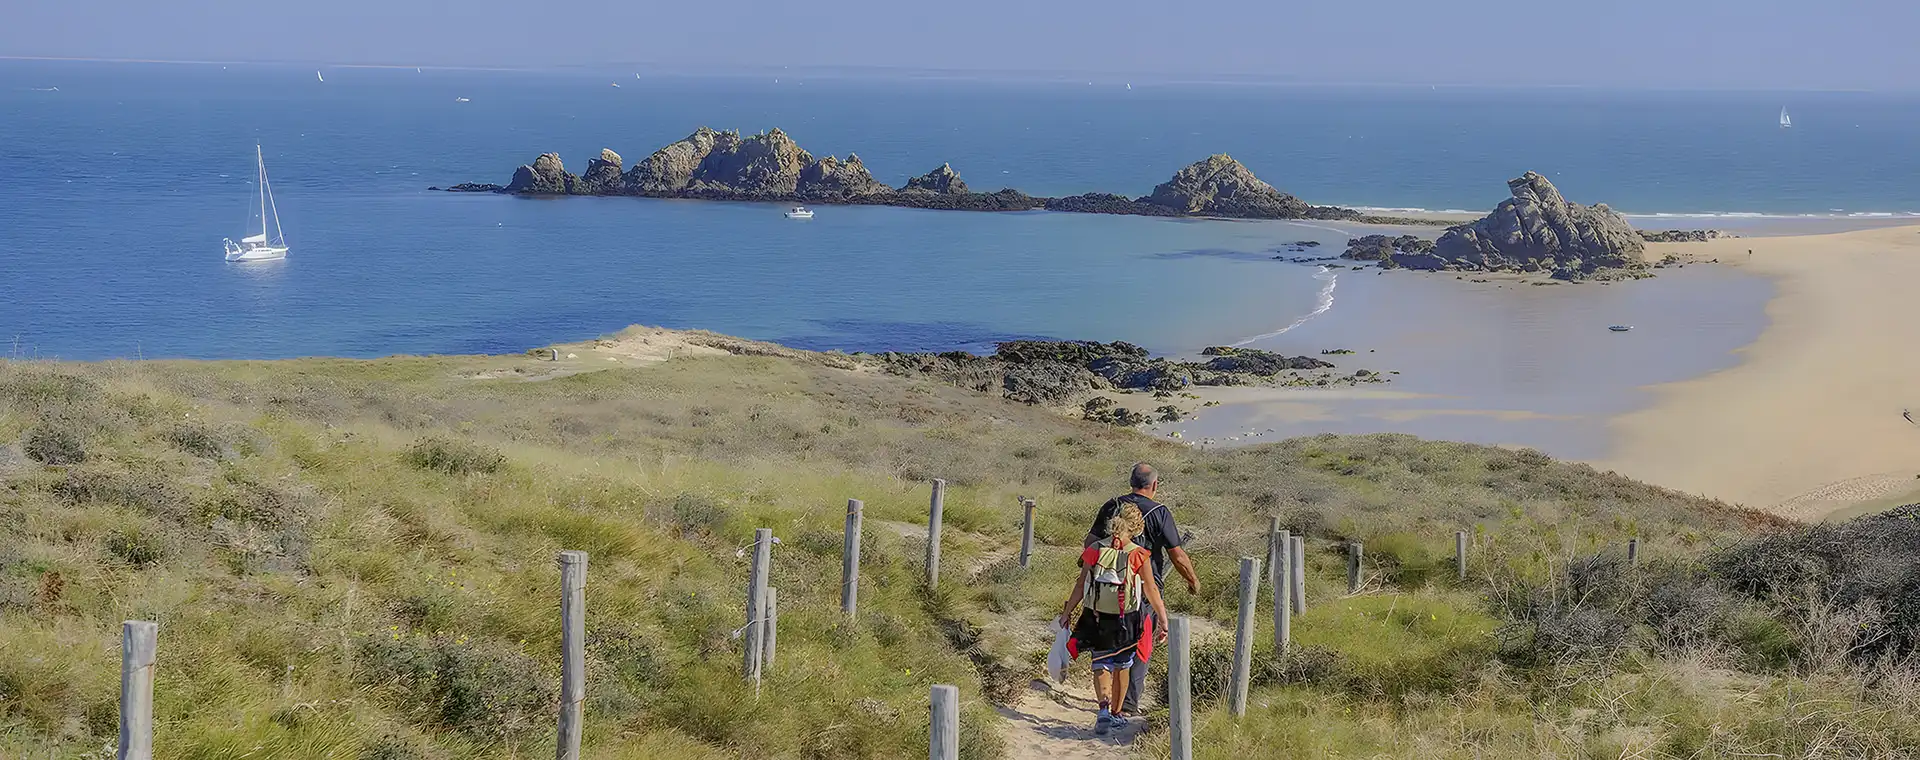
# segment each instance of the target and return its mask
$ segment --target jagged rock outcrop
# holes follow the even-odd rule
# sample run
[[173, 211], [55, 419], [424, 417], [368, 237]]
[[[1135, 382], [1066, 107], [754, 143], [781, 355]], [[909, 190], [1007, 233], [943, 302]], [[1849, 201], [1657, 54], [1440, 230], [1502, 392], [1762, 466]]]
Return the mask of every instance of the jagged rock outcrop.
[[[685, 190], [699, 167], [720, 141], [723, 133], [702, 126], [689, 136], [663, 147], [635, 165], [627, 175], [627, 186], [634, 192], [650, 195], [669, 195]], [[736, 140], [738, 133], [724, 133]]]
[[541, 195], [580, 194], [755, 201], [789, 201], [881, 205], [950, 210], [1017, 211], [1046, 208], [1054, 211], [1159, 216], [1217, 216], [1265, 219], [1361, 219], [1359, 213], [1343, 208], [1311, 206], [1258, 180], [1244, 166], [1222, 154], [1184, 168], [1150, 196], [1135, 198], [1098, 192], [1064, 198], [1033, 197], [1009, 187], [990, 193], [973, 192], [950, 164], [945, 164], [894, 189], [878, 181], [855, 155], [817, 159], [779, 129], [743, 138], [737, 131], [717, 131], [703, 126], [684, 138], [661, 148], [622, 172], [622, 158], [606, 148], [580, 178], [566, 173], [557, 154], [548, 153], [518, 171], [505, 188], [479, 183], [462, 183], [446, 190]]
[[1306, 356], [1289, 357], [1267, 351], [1251, 349], [1239, 349], [1229, 354], [1219, 355], [1205, 363], [1204, 368], [1217, 372], [1232, 373], [1247, 373], [1264, 377], [1272, 377], [1283, 371], [1328, 369], [1335, 367], [1332, 363]]
[[1601, 203], [1591, 207], [1567, 201], [1544, 176], [1530, 171], [1508, 183], [1512, 197], [1500, 203], [1491, 214], [1475, 222], [1449, 228], [1435, 243], [1434, 255], [1451, 267], [1552, 272], [1557, 276], [1576, 278], [1604, 269], [1632, 268], [1641, 264], [1645, 243], [1622, 216]]
[[800, 147], [783, 131], [778, 128], [741, 139], [734, 133], [723, 133], [695, 171], [687, 187], [690, 192], [730, 196], [759, 196], [784, 197], [796, 194], [802, 169], [814, 162], [812, 155]]
[[1307, 357], [1288, 357], [1253, 349], [1232, 349], [1232, 354], [1201, 363], [1151, 357], [1146, 349], [1123, 342], [1025, 340], [1002, 342], [991, 356], [977, 356], [962, 352], [931, 354], [884, 353], [875, 357], [887, 371], [905, 375], [930, 375], [962, 387], [985, 392], [999, 391], [1008, 398], [1030, 403], [1058, 405], [1077, 401], [1092, 391], [1111, 388], [1134, 390], [1173, 391], [1197, 385], [1241, 385], [1270, 382], [1283, 370], [1322, 370], [1334, 365]]
[[[1141, 202], [1172, 209], [1179, 214], [1244, 218], [1341, 218], [1328, 215], [1329, 209], [1312, 207], [1292, 195], [1280, 191], [1258, 178], [1240, 162], [1224, 154], [1217, 154], [1179, 170], [1170, 180], [1155, 187], [1151, 195], [1141, 198]], [[1356, 212], [1336, 209], [1349, 215], [1358, 216]]]
[[566, 171], [558, 153], [545, 153], [536, 158], [532, 164], [519, 167], [504, 192], [518, 194], [547, 195], [562, 195], [575, 193], [580, 179]]
[[583, 194], [609, 195], [623, 193], [626, 181], [622, 172], [623, 162], [621, 155], [609, 149], [603, 148], [598, 158], [590, 160], [587, 170], [580, 177], [578, 191]]
[[844, 198], [880, 195], [892, 192], [892, 188], [876, 180], [862, 163], [857, 154], [850, 154], [844, 163], [831, 155], [807, 166], [802, 169], [797, 190], [802, 196], [822, 198]]
[[960, 195], [969, 193], [967, 185], [949, 164], [944, 164], [922, 176], [911, 178], [900, 190], [904, 193], [930, 193], [946, 195]]

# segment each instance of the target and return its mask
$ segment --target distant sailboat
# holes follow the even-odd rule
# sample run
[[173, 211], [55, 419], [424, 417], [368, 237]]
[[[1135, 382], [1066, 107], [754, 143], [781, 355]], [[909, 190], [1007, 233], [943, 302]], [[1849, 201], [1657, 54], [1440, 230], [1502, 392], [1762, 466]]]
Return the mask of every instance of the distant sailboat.
[[1793, 125], [1789, 114], [1786, 108], [1784, 107], [1780, 110], [1779, 121], [1779, 126], [1782, 128], [1791, 128]]
[[457, 97], [455, 102], [460, 103], [465, 103], [470, 102], [470, 99], [465, 97]]
[[620, 83], [614, 82], [610, 84], [612, 87], [617, 88], [621, 87]]
[[[259, 203], [260, 232], [243, 238], [237, 243], [229, 239], [223, 239], [226, 260], [232, 262], [266, 261], [284, 259], [289, 249], [285, 242], [271, 193], [261, 149], [256, 145], [257, 169], [257, 184], [259, 188]], [[268, 227], [270, 219], [272, 226], [270, 236]]]
[[316, 70], [316, 76], [319, 82], [324, 83], [324, 78], [320, 70]]

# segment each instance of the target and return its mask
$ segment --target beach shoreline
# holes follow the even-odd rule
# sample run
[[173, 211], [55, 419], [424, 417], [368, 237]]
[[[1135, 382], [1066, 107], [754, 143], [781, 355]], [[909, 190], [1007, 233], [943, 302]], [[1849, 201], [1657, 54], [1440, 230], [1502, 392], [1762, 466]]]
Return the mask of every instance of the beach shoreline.
[[1865, 506], [1920, 500], [1920, 427], [1902, 415], [1909, 407], [1920, 408], [1920, 390], [1908, 387], [1920, 373], [1920, 325], [1900, 317], [1914, 283], [1920, 282], [1920, 225], [1820, 235], [1755, 237], [1686, 245], [1693, 252], [1719, 258], [1723, 264], [1769, 277], [1777, 288], [1766, 308], [1768, 324], [1756, 341], [1739, 350], [1740, 364], [1702, 377], [1652, 387], [1653, 403], [1611, 421], [1612, 452], [1596, 464], [1645, 481], [1807, 521], [1858, 511]]

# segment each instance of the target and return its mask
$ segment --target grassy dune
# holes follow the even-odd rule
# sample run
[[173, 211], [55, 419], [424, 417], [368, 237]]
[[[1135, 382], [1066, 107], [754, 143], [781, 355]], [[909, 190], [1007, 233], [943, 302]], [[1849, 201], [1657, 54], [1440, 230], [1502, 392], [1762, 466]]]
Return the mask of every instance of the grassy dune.
[[[161, 758], [468, 758], [550, 754], [558, 689], [557, 550], [589, 551], [587, 756], [599, 758], [892, 758], [924, 755], [928, 685], [958, 683], [964, 699], [963, 756], [1002, 757], [993, 701], [1020, 693], [1045, 649], [1041, 631], [1065, 592], [1079, 535], [1135, 459], [1160, 464], [1202, 572], [1201, 594], [1169, 593], [1174, 611], [1231, 622], [1237, 556], [1261, 553], [1269, 515], [1310, 536], [1310, 610], [1296, 621], [1297, 648], [1287, 659], [1261, 655], [1252, 714], [1235, 723], [1214, 707], [1199, 717], [1201, 756], [1502, 757], [1744, 757], [1757, 750], [1807, 757], [1908, 756], [1920, 738], [1897, 719], [1908, 704], [1897, 667], [1822, 652], [1816, 616], [1791, 614], [1765, 593], [1699, 592], [1713, 612], [1655, 604], [1661, 589], [1701, 589], [1697, 567], [1776, 528], [1763, 518], [1527, 452], [1382, 436], [1309, 438], [1226, 452], [1196, 451], [943, 385], [807, 357], [702, 356], [525, 381], [522, 356], [188, 363], [0, 364], [0, 758], [100, 757], [115, 735], [119, 621], [145, 618], [161, 623], [156, 742]], [[779, 535], [772, 578], [782, 606], [779, 661], [758, 698], [738, 674], [746, 560], [736, 553], [762, 525]], [[861, 618], [849, 626], [838, 615], [842, 506], [850, 496], [867, 503]], [[928, 478], [949, 479], [943, 587], [930, 593], [919, 584]], [[1039, 559], [1030, 573], [1014, 564], [1021, 494], [1039, 499]], [[1364, 539], [1374, 565], [1367, 594], [1345, 598], [1340, 542]], [[1226, 644], [1212, 639], [1199, 646], [1196, 691], [1210, 700], [1222, 690]], [[1451, 578], [1452, 531], [1475, 530], [1474, 579]], [[1629, 535], [1644, 537], [1645, 571], [1601, 561]], [[1165, 756], [1165, 732], [1152, 731], [1135, 752]], [[1617, 594], [1590, 587], [1601, 575], [1619, 581]], [[1707, 621], [1668, 632], [1660, 620]]]

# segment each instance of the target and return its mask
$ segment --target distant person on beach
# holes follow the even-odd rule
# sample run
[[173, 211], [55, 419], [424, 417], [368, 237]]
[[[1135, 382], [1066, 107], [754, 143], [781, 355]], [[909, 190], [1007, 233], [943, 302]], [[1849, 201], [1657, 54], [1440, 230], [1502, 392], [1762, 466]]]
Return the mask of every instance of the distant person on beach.
[[[1183, 547], [1183, 539], [1170, 507], [1154, 500], [1162, 478], [1147, 462], [1134, 464], [1130, 473], [1131, 492], [1102, 504], [1082, 545], [1094, 547], [1110, 541], [1109, 521], [1126, 506], [1132, 506], [1140, 512], [1145, 523], [1135, 542], [1150, 552], [1155, 586], [1162, 586], [1170, 566], [1179, 572], [1191, 594], [1199, 594], [1199, 583], [1190, 559]], [[1144, 689], [1147, 667], [1143, 656], [1139, 666], [1131, 669], [1131, 681], [1122, 706], [1122, 714], [1134, 714], [1138, 704], [1138, 696]], [[1150, 622], [1157, 629], [1164, 627], [1166, 621], [1163, 617]], [[1157, 606], [1149, 614], [1162, 614]]]
[[1158, 583], [1150, 569], [1151, 552], [1131, 540], [1145, 529], [1144, 518], [1136, 505], [1123, 502], [1105, 524], [1108, 537], [1101, 544], [1084, 548], [1079, 576], [1057, 622], [1064, 629], [1080, 609], [1080, 613], [1073, 625], [1074, 651], [1089, 651], [1098, 708], [1094, 729], [1096, 735], [1127, 726], [1133, 710], [1126, 704], [1130, 696], [1137, 702], [1134, 672], [1145, 674], [1145, 661], [1155, 644], [1165, 640], [1165, 632], [1153, 624], [1167, 617]]

